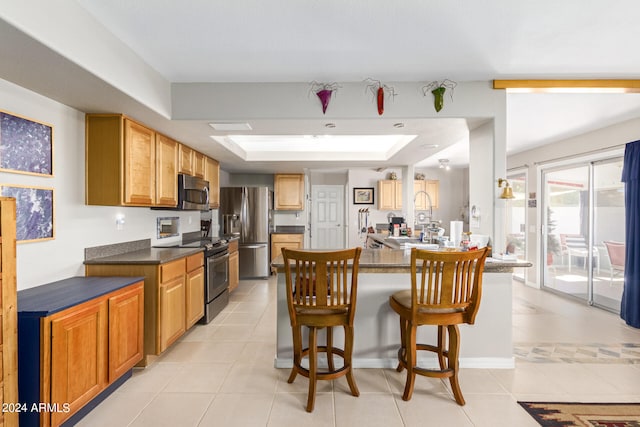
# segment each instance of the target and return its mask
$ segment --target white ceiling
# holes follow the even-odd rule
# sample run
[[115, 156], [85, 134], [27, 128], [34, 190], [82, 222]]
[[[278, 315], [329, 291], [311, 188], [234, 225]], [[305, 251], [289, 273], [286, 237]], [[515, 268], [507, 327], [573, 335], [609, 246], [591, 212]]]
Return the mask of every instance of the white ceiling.
[[[159, 1], [155, 0], [75, 0], [170, 82], [359, 82], [369, 76], [384, 81], [404, 82], [450, 79], [458, 82], [513, 78], [640, 78], [640, 49], [628, 48], [639, 36], [640, 3], [634, 0], [618, 0], [614, 2], [573, 0], [541, 0], [534, 2], [515, 2], [511, 0], [405, 0], [401, 2], [382, 0], [226, 0]], [[640, 117], [640, 94], [510, 94], [507, 105], [507, 154], [549, 143], [631, 118]], [[436, 166], [438, 158], [449, 157], [454, 166], [467, 164], [468, 158], [466, 147], [448, 147], [445, 151], [431, 150], [425, 165]], [[318, 134], [298, 122], [294, 128], [281, 121], [277, 125], [257, 124], [270, 134]], [[434, 131], [428, 129], [431, 124], [408, 119], [403, 133], [420, 135]], [[185, 135], [210, 132], [198, 121], [190, 130], [188, 122], [180, 124]], [[373, 122], [357, 122], [362, 130], [376, 129]], [[458, 121], [448, 126], [454, 133], [467, 124]], [[230, 169], [241, 169], [243, 163], [239, 157]], [[278, 169], [278, 162], [267, 162], [261, 166]], [[442, 131], [443, 124], [437, 120], [432, 123]], [[418, 148], [409, 143], [406, 150]]]

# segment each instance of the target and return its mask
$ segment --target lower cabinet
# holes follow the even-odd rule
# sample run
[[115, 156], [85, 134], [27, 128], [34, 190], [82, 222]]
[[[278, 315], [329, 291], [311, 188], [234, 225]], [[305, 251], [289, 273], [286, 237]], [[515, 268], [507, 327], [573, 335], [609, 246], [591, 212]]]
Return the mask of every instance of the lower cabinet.
[[[29, 411], [20, 414], [20, 426], [58, 426], [69, 420], [73, 425], [78, 419], [70, 420], [74, 416], [95, 406], [94, 400], [99, 396], [105, 397], [130, 376], [132, 367], [141, 360], [143, 353], [143, 311], [144, 291], [143, 282], [139, 278], [106, 293], [99, 293], [112, 287], [108, 278], [73, 278], [26, 290], [19, 298], [18, 330], [19, 336], [19, 384], [20, 402], [29, 405]], [[34, 405], [46, 405], [46, 410], [31, 410]], [[48, 292], [47, 286], [53, 286], [58, 292]], [[115, 278], [121, 282], [124, 278]]]
[[278, 256], [282, 254], [282, 248], [293, 249], [302, 249], [304, 246], [304, 234], [275, 234], [275, 233], [271, 235], [271, 262]]
[[239, 261], [238, 240], [234, 239], [229, 242], [229, 293], [236, 289], [239, 284]]
[[186, 330], [190, 328], [204, 316], [204, 288], [205, 280], [203, 263], [204, 259], [203, 253], [200, 253], [187, 258], [187, 265], [185, 294]]
[[137, 366], [146, 366], [149, 362], [149, 358], [160, 354], [166, 350], [204, 315], [204, 260], [203, 251], [198, 253], [160, 264], [86, 264], [85, 269], [87, 276], [143, 276], [145, 292], [144, 305], [144, 347], [143, 357]]

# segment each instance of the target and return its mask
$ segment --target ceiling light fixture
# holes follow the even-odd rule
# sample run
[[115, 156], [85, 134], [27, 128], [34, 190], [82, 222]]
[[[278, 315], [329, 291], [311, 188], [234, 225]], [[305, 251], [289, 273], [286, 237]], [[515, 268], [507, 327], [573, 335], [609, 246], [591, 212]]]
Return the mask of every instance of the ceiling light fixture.
[[396, 123], [394, 123], [393, 126], [395, 128], [403, 128], [405, 126], [404, 123], [400, 122]]
[[439, 159], [439, 168], [441, 169], [450, 170], [449, 160], [447, 159]]
[[640, 80], [594, 79], [596, 80], [493, 80], [493, 89], [505, 89], [509, 93], [640, 93]]
[[249, 123], [243, 122], [213, 122], [208, 125], [218, 131], [240, 131], [253, 130]]
[[336, 126], [336, 124], [334, 123], [325, 123], [324, 127], [325, 126], [327, 128], [335, 128]]

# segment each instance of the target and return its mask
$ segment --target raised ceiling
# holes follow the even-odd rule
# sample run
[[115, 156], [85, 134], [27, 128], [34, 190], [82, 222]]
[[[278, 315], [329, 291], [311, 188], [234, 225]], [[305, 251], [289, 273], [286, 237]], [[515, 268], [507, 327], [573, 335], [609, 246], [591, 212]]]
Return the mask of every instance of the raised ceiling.
[[[640, 4], [631, 0], [611, 2], [558, 1], [516, 2], [504, 0], [464, 1], [407, 0], [399, 3], [380, 0], [333, 0], [300, 2], [280, 0], [202, 1], [185, 2], [148, 0], [76, 0], [79, 5], [169, 82], [359, 82], [368, 77], [391, 82], [414, 82], [449, 79], [461, 82], [514, 78], [640, 78], [640, 50], [626, 48], [636, 38]], [[507, 97], [507, 153], [514, 153], [640, 116], [640, 94], [514, 94]], [[463, 128], [476, 126], [482, 119], [444, 124], [442, 120], [418, 120], [407, 116], [402, 134], [436, 135], [445, 142], [440, 148], [419, 152], [421, 143], [407, 144], [408, 152], [389, 160], [395, 163], [426, 158], [421, 164], [434, 167], [446, 153], [454, 166], [466, 163], [466, 150], [450, 148]], [[107, 103], [108, 82], [76, 78], [77, 84], [86, 86], [84, 98], [76, 90], [75, 99], [64, 93], [52, 97], [86, 111], [99, 109], [100, 99], [104, 99], [103, 108], [113, 108], [116, 103]], [[323, 121], [266, 120], [253, 124], [252, 134], [314, 135]], [[188, 139], [213, 141], [208, 123], [213, 118], [173, 123], [173, 133]], [[26, 76], [0, 63], [0, 76], [44, 93], [63, 90]], [[336, 125], [350, 127], [349, 134], [370, 134], [388, 123], [384, 120], [346, 120]], [[258, 163], [248, 164], [224, 147], [215, 147], [225, 150], [224, 161], [230, 170], [256, 170]], [[56, 54], [73, 61], [71, 43], [82, 43], [82, 34], [69, 42], [70, 50], [47, 53], [49, 61], [61, 62]], [[133, 99], [118, 99], [122, 109], [145, 116], [135, 104], [135, 94], [130, 94]], [[26, 36], [12, 39], [26, 56], [34, 47]], [[276, 161], [266, 160], [258, 166], [263, 170], [277, 170], [283, 166]], [[10, 0], [11, 7], [31, 7], [21, 0]], [[309, 166], [320, 167], [323, 162], [310, 162]], [[442, 136], [445, 129], [451, 130], [450, 137]], [[12, 32], [5, 28], [4, 36]]]

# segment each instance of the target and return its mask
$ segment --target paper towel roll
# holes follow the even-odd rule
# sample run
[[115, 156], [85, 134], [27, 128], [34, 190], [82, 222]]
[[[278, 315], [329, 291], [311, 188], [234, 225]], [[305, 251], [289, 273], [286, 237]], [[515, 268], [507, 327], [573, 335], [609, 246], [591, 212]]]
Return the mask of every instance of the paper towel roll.
[[461, 241], [461, 237], [463, 230], [463, 222], [461, 221], [450, 221], [450, 241], [452, 241], [456, 247], [457, 246], [459, 245]]

